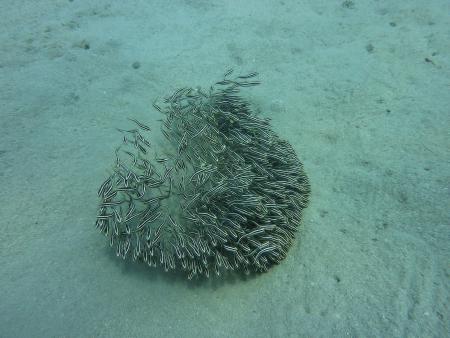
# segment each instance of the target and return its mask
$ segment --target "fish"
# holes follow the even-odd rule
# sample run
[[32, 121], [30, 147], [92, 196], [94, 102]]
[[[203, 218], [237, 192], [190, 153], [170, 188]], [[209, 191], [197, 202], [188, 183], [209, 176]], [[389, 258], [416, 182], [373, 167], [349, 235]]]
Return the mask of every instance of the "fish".
[[156, 103], [156, 101], [152, 103], [153, 107], [161, 113], [163, 113], [163, 111]]
[[159, 212], [147, 218], [142, 221], [141, 222], [134, 231], [135, 232], [140, 232], [144, 227], [147, 223], [151, 223], [157, 220], [163, 213], [164, 212], [160, 211]]
[[151, 131], [150, 127], [149, 127], [146, 125], [142, 123], [135, 119], [129, 118], [127, 119], [135, 123], [142, 129], [147, 131]]
[[246, 75], [237, 76], [239, 77], [237, 78], [244, 79], [251, 78], [257, 76], [258, 76], [258, 72], [252, 72]]
[[231, 68], [229, 68], [224, 74], [223, 76], [224, 78], [232, 74], [233, 73], [233, 69]]

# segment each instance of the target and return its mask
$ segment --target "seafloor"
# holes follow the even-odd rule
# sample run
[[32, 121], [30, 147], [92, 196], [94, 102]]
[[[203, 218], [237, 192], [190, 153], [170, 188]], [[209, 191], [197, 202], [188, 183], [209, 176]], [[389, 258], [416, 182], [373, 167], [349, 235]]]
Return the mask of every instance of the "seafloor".
[[[258, 1], [16, 1], [0, 1], [0, 337], [445, 337], [449, 333], [450, 147], [450, 3], [444, 0], [386, 1]], [[125, 117], [133, 117], [155, 126], [161, 117], [152, 107], [153, 100], [184, 86], [210, 86], [230, 67], [240, 74], [258, 70], [262, 84], [243, 93], [261, 116], [271, 118], [274, 131], [293, 145], [311, 181], [312, 193], [297, 240], [283, 263], [260, 275], [189, 282], [183, 277], [118, 260], [94, 226], [98, 203], [97, 190], [114, 160], [114, 150], [122, 137], [114, 129], [128, 122]]]

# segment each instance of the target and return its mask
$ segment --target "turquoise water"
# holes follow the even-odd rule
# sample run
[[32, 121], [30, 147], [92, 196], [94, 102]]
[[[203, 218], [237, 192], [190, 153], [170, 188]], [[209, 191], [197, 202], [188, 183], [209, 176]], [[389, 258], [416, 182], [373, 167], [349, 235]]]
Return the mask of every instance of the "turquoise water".
[[[448, 335], [449, 318], [450, 160], [449, 5], [447, 1], [415, 1], [394, 3], [386, 1], [172, 1], [92, 2], [72, 1], [1, 1], [0, 96], [0, 284], [0, 337], [439, 337]], [[270, 118], [273, 130], [293, 146], [310, 179], [312, 194], [299, 231], [285, 261], [262, 274], [188, 281], [185, 276], [118, 259], [95, 227], [98, 204], [97, 189], [110, 170], [121, 135], [114, 129], [127, 125], [130, 116], [157, 127], [162, 116], [151, 106], [153, 101], [186, 86], [209, 88], [230, 67], [240, 74], [258, 71], [261, 84], [242, 93], [262, 118]]]

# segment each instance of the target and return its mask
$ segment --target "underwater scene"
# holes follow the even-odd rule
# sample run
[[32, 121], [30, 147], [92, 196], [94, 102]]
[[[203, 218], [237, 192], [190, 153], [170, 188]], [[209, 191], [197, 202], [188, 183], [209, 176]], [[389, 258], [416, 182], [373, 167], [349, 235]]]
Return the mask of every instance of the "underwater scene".
[[257, 0], [95, 1], [75, 0], [9, 1], [0, 2], [2, 20], [0, 58], [0, 241], [0, 337], [449, 337], [450, 305], [450, 3], [444, 0], [399, 2], [346, 0], [332, 1]]

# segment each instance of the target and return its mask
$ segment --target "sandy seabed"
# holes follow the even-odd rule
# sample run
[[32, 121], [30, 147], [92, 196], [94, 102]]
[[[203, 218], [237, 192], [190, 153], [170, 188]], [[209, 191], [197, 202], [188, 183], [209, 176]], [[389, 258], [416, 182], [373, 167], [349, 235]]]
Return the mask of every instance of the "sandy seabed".
[[[448, 1], [227, 1], [75, 1], [1, 1], [0, 6], [0, 187], [0, 337], [428, 337], [449, 336], [450, 219], [450, 26]], [[293, 145], [311, 181], [312, 196], [295, 243], [284, 262], [262, 275], [189, 282], [179, 276], [117, 259], [94, 226], [98, 202], [97, 189], [114, 161], [114, 150], [121, 138], [115, 128], [126, 124], [128, 116], [156, 126], [161, 116], [152, 107], [153, 100], [186, 85], [209, 87], [230, 67], [240, 74], [258, 70], [262, 84], [243, 93], [261, 115], [272, 119], [273, 130]]]

